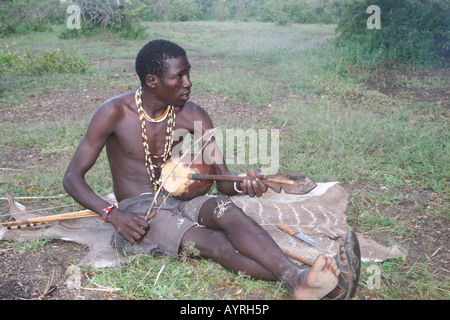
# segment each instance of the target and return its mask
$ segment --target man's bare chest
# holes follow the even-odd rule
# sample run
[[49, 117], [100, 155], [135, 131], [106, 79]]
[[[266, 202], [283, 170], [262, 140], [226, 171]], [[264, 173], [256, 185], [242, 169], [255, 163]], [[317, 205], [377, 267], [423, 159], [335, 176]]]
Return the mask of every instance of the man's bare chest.
[[[177, 136], [173, 134], [169, 135], [167, 131], [167, 125], [163, 123], [157, 125], [149, 123], [145, 123], [145, 127], [143, 129], [141, 123], [132, 122], [121, 126], [115, 131], [113, 139], [114, 140], [115, 148], [119, 149], [125, 155], [132, 158], [141, 159], [145, 157], [145, 152], [149, 152], [153, 156], [158, 157], [164, 154], [169, 140]], [[177, 140], [173, 145], [177, 144]]]

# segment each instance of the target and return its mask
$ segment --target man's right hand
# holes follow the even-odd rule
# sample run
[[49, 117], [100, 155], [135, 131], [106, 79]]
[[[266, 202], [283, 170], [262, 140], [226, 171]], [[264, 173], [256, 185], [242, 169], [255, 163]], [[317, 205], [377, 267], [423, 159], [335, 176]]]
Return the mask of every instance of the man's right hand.
[[111, 223], [121, 235], [131, 243], [139, 243], [147, 233], [150, 229], [149, 225], [149, 221], [156, 215], [156, 211], [153, 211], [149, 216], [147, 221], [145, 218], [147, 214], [138, 214], [129, 212], [121, 211], [118, 209], [113, 209], [108, 216], [107, 221]]

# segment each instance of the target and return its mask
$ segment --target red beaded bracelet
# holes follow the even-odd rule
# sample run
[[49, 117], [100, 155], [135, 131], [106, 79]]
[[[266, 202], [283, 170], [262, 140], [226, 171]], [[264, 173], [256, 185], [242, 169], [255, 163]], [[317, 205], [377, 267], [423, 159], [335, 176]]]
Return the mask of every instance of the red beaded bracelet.
[[104, 214], [102, 215], [102, 219], [104, 222], [108, 222], [107, 221], [108, 214], [115, 208], [117, 208], [119, 207], [115, 204], [112, 205], [103, 209]]

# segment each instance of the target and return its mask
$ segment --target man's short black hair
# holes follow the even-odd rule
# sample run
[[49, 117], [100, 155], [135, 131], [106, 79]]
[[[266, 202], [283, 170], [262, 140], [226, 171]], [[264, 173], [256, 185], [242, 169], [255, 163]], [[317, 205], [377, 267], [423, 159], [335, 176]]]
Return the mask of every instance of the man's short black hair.
[[138, 75], [143, 88], [146, 84], [145, 78], [149, 73], [162, 78], [163, 74], [168, 68], [166, 60], [179, 57], [180, 56], [186, 56], [185, 50], [175, 43], [165, 40], [159, 39], [161, 40], [154, 40], [147, 43], [139, 52], [137, 56], [135, 66], [137, 75]]

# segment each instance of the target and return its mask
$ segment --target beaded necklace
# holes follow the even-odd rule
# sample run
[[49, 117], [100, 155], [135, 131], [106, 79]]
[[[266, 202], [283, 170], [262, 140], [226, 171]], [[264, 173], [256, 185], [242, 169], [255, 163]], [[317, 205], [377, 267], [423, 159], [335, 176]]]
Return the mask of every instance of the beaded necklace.
[[163, 114], [159, 117], [155, 119], [150, 117], [145, 111], [145, 110], [141, 109], [143, 110], [143, 115], [145, 119], [151, 122], [156, 123], [164, 121], [166, 118], [167, 117], [170, 106], [168, 106]]
[[[167, 160], [171, 155], [172, 149], [176, 115], [173, 106], [169, 105], [162, 116], [156, 119], [153, 119], [148, 116], [143, 108], [142, 97], [142, 87], [136, 91], [135, 98], [138, 111], [139, 119], [141, 123], [142, 135], [142, 139], [145, 155], [145, 165], [151, 182], [153, 183], [155, 192], [157, 191], [158, 187], [161, 183], [161, 177], [157, 180], [155, 176], [154, 168], [163, 168]], [[151, 122], [160, 122], [166, 119], [168, 117], [167, 129], [165, 137], [165, 143], [163, 155], [152, 155], [149, 148], [145, 118]], [[161, 166], [154, 165], [151, 158], [162, 158], [162, 162]]]

